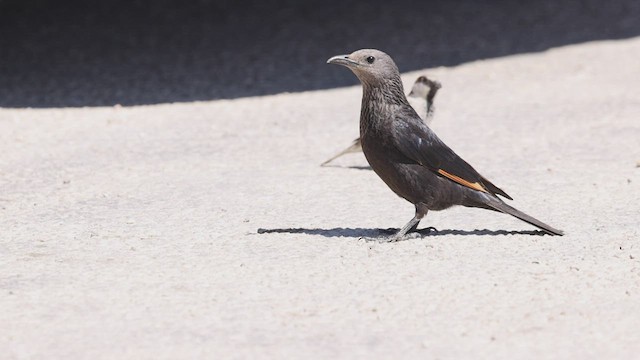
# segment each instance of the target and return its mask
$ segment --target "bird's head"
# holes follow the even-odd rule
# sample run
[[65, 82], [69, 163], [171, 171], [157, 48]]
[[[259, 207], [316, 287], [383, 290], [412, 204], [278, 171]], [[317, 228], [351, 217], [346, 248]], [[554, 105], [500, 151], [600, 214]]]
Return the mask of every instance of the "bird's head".
[[400, 76], [398, 68], [390, 56], [383, 52], [375, 49], [362, 49], [354, 52], [348, 55], [339, 55], [330, 58], [326, 63], [342, 65], [353, 71], [363, 84], [373, 85], [374, 86], [390, 82], [396, 82], [400, 80]]
[[441, 88], [441, 84], [439, 82], [429, 79], [425, 76], [420, 76], [415, 82], [409, 94], [409, 96], [421, 98], [427, 98], [430, 92], [433, 94], [432, 97], [435, 96], [436, 91]]

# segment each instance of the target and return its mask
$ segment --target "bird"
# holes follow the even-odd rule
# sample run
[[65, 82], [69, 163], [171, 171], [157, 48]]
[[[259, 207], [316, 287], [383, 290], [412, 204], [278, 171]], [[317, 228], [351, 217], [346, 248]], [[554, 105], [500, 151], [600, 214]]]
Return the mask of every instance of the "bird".
[[422, 75], [417, 78], [413, 85], [411, 90], [407, 96], [409, 103], [424, 122], [429, 126], [430, 126], [435, 114], [435, 107], [434, 100], [437, 93], [442, 87], [441, 83]]
[[[430, 126], [435, 113], [434, 98], [438, 91], [442, 86], [439, 81], [432, 80], [424, 76], [419, 76], [414, 83], [411, 90], [407, 96], [409, 103], [420, 117], [428, 125]], [[321, 166], [325, 166], [329, 163], [343, 155], [350, 153], [361, 152], [362, 148], [360, 138], [354, 139], [351, 145], [322, 163]]]
[[360, 136], [363, 152], [372, 169], [394, 193], [415, 205], [415, 216], [395, 234], [385, 240], [391, 242], [404, 239], [407, 233], [414, 231], [429, 210], [438, 211], [447, 209], [455, 205], [493, 210], [513, 216], [534, 226], [551, 235], [563, 235], [563, 232], [505, 203], [500, 197], [513, 200], [508, 194], [479, 173], [448, 146], [427, 126], [409, 104], [404, 92], [398, 67], [389, 55], [377, 49], [361, 49], [347, 55], [332, 56], [326, 63], [344, 66], [351, 70], [361, 82], [363, 90], [360, 120]]

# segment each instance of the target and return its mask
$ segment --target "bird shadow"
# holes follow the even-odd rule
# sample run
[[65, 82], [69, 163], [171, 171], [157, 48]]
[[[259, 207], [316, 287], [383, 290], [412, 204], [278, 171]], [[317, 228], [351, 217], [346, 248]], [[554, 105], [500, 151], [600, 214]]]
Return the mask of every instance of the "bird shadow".
[[[320, 235], [326, 237], [378, 238], [393, 235], [400, 229], [392, 228], [385, 229], [377, 228], [331, 228], [329, 229], [315, 228], [310, 229], [306, 228], [276, 228], [272, 229], [258, 228], [256, 234], [286, 233], [295, 234]], [[411, 234], [419, 234], [420, 237], [431, 236], [457, 235], [464, 236], [493, 236], [522, 235], [539, 236], [548, 235], [544, 232], [539, 230], [496, 230], [482, 229], [466, 230], [448, 229], [438, 230], [432, 227], [420, 229]]]

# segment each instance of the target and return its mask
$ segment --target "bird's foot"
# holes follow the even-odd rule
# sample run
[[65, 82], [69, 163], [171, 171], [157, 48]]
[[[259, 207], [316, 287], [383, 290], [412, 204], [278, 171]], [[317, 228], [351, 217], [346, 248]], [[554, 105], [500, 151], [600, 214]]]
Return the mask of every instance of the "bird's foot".
[[384, 243], [391, 242], [390, 239], [397, 235], [398, 231], [398, 230], [393, 228], [390, 228], [386, 229], [378, 229], [377, 231], [379, 235], [368, 237], [362, 237], [358, 238], [367, 242], [373, 242]]
[[391, 236], [378, 240], [379, 242], [386, 243], [396, 242], [401, 241], [421, 238], [426, 235], [430, 234], [438, 230], [433, 227], [430, 227], [418, 230], [416, 229], [406, 234], [397, 233]]
[[380, 238], [378, 241], [380, 243], [390, 243], [406, 240], [406, 236], [407, 235], [403, 236], [392, 235], [392, 236]]
[[423, 229], [412, 229], [409, 233], [403, 234], [396, 229], [391, 228], [387, 229], [380, 229], [379, 232], [383, 235], [375, 237], [361, 237], [360, 239], [368, 242], [389, 243], [401, 241], [421, 238], [429, 235], [438, 231], [433, 227], [428, 227]]
[[414, 232], [415, 233], [405, 234], [395, 234], [390, 236], [373, 239], [377, 242], [382, 243], [391, 243], [401, 241], [408, 240], [421, 237], [422, 236], [418, 233]]

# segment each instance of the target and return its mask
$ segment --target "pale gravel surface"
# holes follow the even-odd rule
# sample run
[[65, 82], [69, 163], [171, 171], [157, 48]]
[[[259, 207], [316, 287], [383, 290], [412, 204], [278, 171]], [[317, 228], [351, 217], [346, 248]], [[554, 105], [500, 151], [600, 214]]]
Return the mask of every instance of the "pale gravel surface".
[[[423, 72], [443, 83], [433, 127], [450, 146], [515, 199], [513, 205], [567, 232], [565, 237], [529, 236], [530, 225], [489, 211], [460, 208], [430, 213], [421, 226], [435, 226], [441, 233], [394, 244], [380, 244], [359, 239], [405, 223], [413, 214], [412, 205], [396, 197], [371, 171], [346, 167], [367, 165], [359, 153], [338, 160], [338, 167], [320, 168], [319, 163], [356, 137], [361, 87], [339, 89], [228, 100], [124, 108], [0, 109], [0, 349], [4, 359], [93, 358], [97, 359], [230, 358], [525, 358], [628, 359], [640, 357], [640, 167], [640, 37], [627, 40], [591, 43], [404, 74], [406, 85]], [[279, 231], [257, 235], [258, 228]]]

